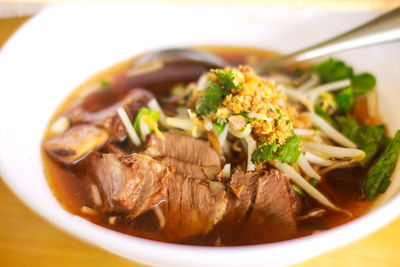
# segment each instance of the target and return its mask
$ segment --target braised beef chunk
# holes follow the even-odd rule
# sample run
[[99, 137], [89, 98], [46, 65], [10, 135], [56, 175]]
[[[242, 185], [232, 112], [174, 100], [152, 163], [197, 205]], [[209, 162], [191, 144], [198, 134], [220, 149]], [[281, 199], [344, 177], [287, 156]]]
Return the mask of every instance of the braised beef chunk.
[[148, 91], [141, 89], [134, 89], [121, 100], [104, 108], [97, 110], [86, 110], [84, 104], [74, 109], [67, 114], [71, 123], [73, 124], [90, 123], [102, 127], [108, 131], [110, 135], [110, 139], [114, 141], [122, 141], [126, 136], [126, 132], [117, 113], [118, 108], [123, 107], [132, 121], [135, 117], [139, 109], [147, 104], [154, 96]]
[[89, 124], [81, 124], [83, 125], [78, 125], [71, 128], [64, 133], [60, 135], [50, 138], [43, 142], [43, 147], [45, 151], [49, 154], [55, 159], [65, 164], [69, 165], [74, 163], [78, 161], [85, 156], [90, 152], [99, 148], [107, 141], [109, 135], [106, 131]]
[[295, 216], [298, 213], [301, 206], [289, 181], [290, 176], [287, 174], [273, 168], [272, 170], [259, 178], [257, 183], [256, 196], [252, 208], [251, 214], [245, 228], [247, 233], [254, 243], [259, 242], [260, 238], [269, 242], [288, 239], [294, 236], [297, 231]]
[[228, 213], [225, 219], [226, 223], [236, 224], [244, 219], [252, 203], [252, 201], [256, 192], [257, 183], [257, 179], [260, 177], [260, 173], [256, 172], [247, 172], [240, 170], [236, 170], [233, 174], [230, 181], [229, 186], [231, 194], [230, 195], [228, 207]]
[[173, 175], [169, 185], [169, 194], [168, 201], [164, 207], [164, 212], [167, 223], [163, 230], [166, 236], [172, 240], [182, 240], [194, 236], [208, 233], [222, 218], [225, 212], [227, 204], [227, 200], [225, 188], [222, 183], [204, 180], [190, 177], [186, 177], [182, 175]]
[[153, 157], [166, 157], [175, 159], [184, 162], [198, 165], [202, 167], [206, 176], [210, 178], [215, 177], [221, 170], [221, 164], [218, 153], [212, 148], [208, 142], [174, 132], [164, 132], [164, 140], [160, 139], [157, 135], [153, 134], [148, 138], [147, 147], [145, 153]]
[[107, 199], [108, 208], [117, 211], [127, 211], [131, 217], [136, 217], [142, 214], [161, 202], [167, 200], [168, 194], [168, 184], [173, 174], [168, 166], [145, 155], [136, 153], [130, 154], [109, 154], [93, 153], [91, 158], [93, 169], [99, 181]]
[[[167, 240], [178, 240], [183, 241], [193, 237], [204, 236], [210, 232], [217, 224], [228, 227], [239, 235], [245, 234], [255, 243], [267, 239], [271, 242], [288, 239], [296, 233], [297, 229], [295, 218], [301, 207], [300, 202], [290, 184], [288, 175], [277, 170], [272, 170], [265, 174], [258, 172], [248, 172], [237, 170], [233, 174], [227, 187], [222, 183], [208, 180], [202, 168], [198, 165], [181, 161], [171, 157], [165, 157], [158, 161], [146, 155], [135, 153], [131, 154], [121, 153], [115, 153], [103, 154], [98, 152], [92, 153], [90, 160], [95, 174], [98, 180], [107, 204], [107, 210], [127, 213], [134, 218], [145, 213], [155, 206], [159, 206], [158, 215], [162, 232]], [[180, 152], [174, 152], [169, 155], [176, 155]]]
[[207, 177], [202, 167], [198, 165], [185, 162], [177, 160], [177, 159], [167, 157], [162, 159], [162, 161], [166, 163], [167, 165], [172, 166], [175, 168], [175, 173], [185, 176], [188, 176], [201, 179], [207, 179]]

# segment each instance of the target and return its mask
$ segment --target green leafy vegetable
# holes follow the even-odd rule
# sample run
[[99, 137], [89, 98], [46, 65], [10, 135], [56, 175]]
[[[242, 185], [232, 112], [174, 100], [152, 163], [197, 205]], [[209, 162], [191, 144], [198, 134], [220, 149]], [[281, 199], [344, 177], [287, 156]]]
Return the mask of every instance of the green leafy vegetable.
[[345, 64], [343, 61], [332, 59], [334, 58], [329, 58], [329, 59], [313, 67], [312, 70], [318, 73], [320, 77], [322, 83], [327, 83], [352, 77], [353, 75], [353, 69]]
[[369, 165], [381, 146], [384, 135], [385, 125], [375, 125], [359, 124], [356, 120], [343, 116], [335, 116], [335, 124], [339, 131], [348, 138], [352, 141], [366, 153], [365, 157], [360, 163], [361, 166], [366, 167]]
[[337, 111], [342, 113], [346, 113], [349, 112], [352, 106], [353, 100], [353, 92], [351, 87], [347, 87], [341, 91], [336, 95], [335, 96], [335, 101], [337, 104]]
[[241, 89], [239, 88], [243, 85], [242, 84], [236, 85], [234, 81], [235, 79], [234, 75], [232, 70], [225, 71], [223, 70], [215, 70], [210, 72], [216, 75], [218, 81], [222, 88], [230, 90], [231, 89]]
[[376, 84], [376, 78], [372, 74], [368, 73], [363, 73], [359, 75], [354, 75], [353, 69], [342, 61], [329, 58], [329, 59], [313, 67], [312, 71], [316, 72], [320, 77], [322, 83], [327, 83], [336, 81], [344, 79], [351, 79], [351, 88], [353, 95], [360, 95], [364, 94], [368, 92], [374, 88]]
[[381, 143], [377, 142], [372, 142], [365, 145], [360, 148], [365, 152], [365, 156], [363, 160], [359, 162], [362, 167], [368, 167], [372, 161], [374, 157], [377, 153], [381, 147]]
[[217, 81], [211, 80], [209, 85], [205, 91], [205, 95], [198, 100], [196, 108], [196, 112], [200, 115], [206, 115], [217, 110], [219, 103], [222, 102], [225, 97], [230, 94], [232, 89], [237, 90], [242, 86], [241, 84], [235, 85], [234, 80], [235, 78], [232, 70], [225, 71], [221, 70], [216, 70], [211, 72], [215, 74], [216, 78], [217, 76]]
[[381, 183], [378, 190], [379, 193], [385, 193], [390, 184], [391, 184], [391, 180], [389, 179], [384, 179]]
[[368, 73], [364, 73], [357, 76], [352, 77], [352, 86], [353, 94], [356, 95], [361, 95], [366, 93], [372, 90], [376, 85], [376, 79], [372, 74]]
[[143, 116], [148, 115], [152, 117], [155, 121], [158, 121], [159, 115], [160, 115], [159, 112], [152, 110], [151, 110], [147, 108], [144, 107], [140, 108], [134, 121], [133, 126], [137, 134], [140, 136], [140, 121]]
[[251, 159], [253, 163], [257, 164], [262, 162], [266, 162], [273, 159], [278, 159], [286, 163], [293, 163], [297, 162], [299, 156], [300, 156], [301, 152], [299, 149], [300, 140], [297, 135], [293, 134], [292, 136], [285, 141], [285, 143], [278, 147], [275, 142], [271, 144], [265, 144], [258, 147], [253, 153]]
[[213, 81], [212, 80], [210, 85], [206, 90], [205, 95], [200, 98], [197, 103], [196, 110], [196, 112], [200, 115], [206, 115], [217, 110], [218, 106], [218, 104], [222, 101], [224, 97], [230, 93], [229, 90], [223, 89], [217, 82]]
[[213, 123], [217, 130], [218, 134], [218, 135], [222, 133], [225, 128], [227, 124], [228, 123], [219, 124], [216, 122]]
[[270, 160], [274, 159], [274, 155], [277, 151], [277, 147], [275, 142], [271, 144], [265, 144], [261, 146], [254, 150], [251, 157], [251, 161], [256, 164], [263, 162], [266, 162]]
[[293, 133], [292, 137], [288, 138], [283, 145], [282, 145], [278, 148], [277, 157], [276, 159], [280, 159], [282, 162], [289, 163], [296, 163], [301, 153], [299, 149], [300, 140], [298, 136], [294, 134]]
[[295, 192], [304, 197], [306, 196], [306, 195], [302, 189], [296, 185], [294, 184], [292, 184], [292, 188], [293, 188]]
[[369, 170], [367, 178], [364, 184], [368, 199], [374, 199], [378, 193], [386, 190], [389, 185], [389, 181], [388, 181], [393, 170], [400, 150], [400, 130], [398, 130], [395, 135], [395, 137], [388, 142], [384, 150], [376, 161]]

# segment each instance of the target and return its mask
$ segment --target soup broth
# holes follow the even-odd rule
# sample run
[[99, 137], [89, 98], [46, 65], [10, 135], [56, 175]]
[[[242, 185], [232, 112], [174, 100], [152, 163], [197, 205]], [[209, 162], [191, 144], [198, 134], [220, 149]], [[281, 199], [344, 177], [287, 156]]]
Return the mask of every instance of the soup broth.
[[[252, 229], [259, 227], [248, 225], [242, 228], [237, 226], [240, 222], [233, 222], [227, 217], [222, 218], [209, 232], [182, 239], [174, 239], [164, 233], [160, 226], [160, 218], [155, 210], [150, 210], [134, 218], [118, 210], [110, 210], [96, 204], [93, 195], [93, 185], [97, 185], [98, 181], [90, 167], [89, 157], [84, 157], [72, 165], [66, 165], [56, 161], [51, 155], [43, 151], [42, 155], [45, 174], [56, 197], [65, 209], [96, 224], [116, 231], [143, 238], [161, 241], [194, 245], [215, 246], [231, 246], [257, 244], [272, 241], [252, 233]], [[180, 72], [180, 76], [174, 76], [165, 69], [166, 74], [158, 73], [157, 77], [150, 75], [139, 80], [129, 80], [125, 75], [132, 70], [135, 59], [131, 59], [113, 66], [90, 78], [72, 93], [60, 106], [53, 116], [45, 133], [44, 140], [53, 137], [52, 126], [55, 121], [77, 106], [85, 107], [89, 110], [98, 110], [121, 100], [128, 93], [128, 89], [139, 87], [154, 93], [166, 115], [171, 116], [177, 113], [176, 107], [167, 100], [173, 95], [172, 90], [178, 86], [186, 87], [190, 82], [196, 82], [202, 73], [209, 70], [203, 66], [180, 66], [171, 72]], [[330, 200], [342, 209], [350, 212], [352, 216], [331, 209], [327, 209], [307, 194], [303, 196], [299, 195], [304, 206], [303, 211], [297, 218], [297, 231], [294, 238], [317, 233], [345, 223], [366, 213], [371, 205], [372, 201], [366, 201], [360, 187], [367, 175], [365, 170], [356, 165], [345, 168], [339, 168], [327, 173], [318, 185], [318, 189]], [[230, 65], [249, 64], [275, 57], [277, 54], [273, 52], [247, 48], [235, 47], [196, 47], [199, 49], [211, 52], [226, 60]], [[128, 138], [115, 145], [130, 153], [143, 150], [143, 147], [134, 147]], [[232, 169], [240, 165], [240, 162], [248, 158], [241, 152], [236, 152], [226, 161], [232, 163]], [[284, 75], [293, 77], [297, 74], [295, 68], [285, 70]], [[320, 215], [303, 218], [312, 211], [317, 211], [323, 209]], [[103, 96], [105, 91], [98, 87], [100, 83], [107, 86], [107, 97]], [[100, 190], [102, 201], [105, 202], [102, 190]], [[301, 65], [302, 70], [307, 69], [308, 65]], [[171, 76], [178, 77], [173, 79], [165, 78]]]

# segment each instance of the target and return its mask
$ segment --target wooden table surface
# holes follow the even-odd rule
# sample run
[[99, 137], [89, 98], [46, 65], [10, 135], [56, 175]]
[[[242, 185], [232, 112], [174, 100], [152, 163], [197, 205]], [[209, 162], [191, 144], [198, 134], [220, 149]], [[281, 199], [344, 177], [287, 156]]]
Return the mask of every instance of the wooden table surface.
[[[133, 266], [138, 267], [143, 265], [129, 261], [76, 239], [55, 227], [34, 213], [19, 200], [7, 187], [0, 178], [0, 266], [100, 266], [116, 266], [123, 267]], [[331, 252], [326, 253], [310, 260], [292, 267], [319, 266], [363, 266], [367, 267], [392, 266], [400, 266], [400, 217], [398, 219], [377, 232], [354, 243]], [[16, 28], [17, 29], [27, 18], [14, 18], [12, 19], [0, 19], [0, 47]]]

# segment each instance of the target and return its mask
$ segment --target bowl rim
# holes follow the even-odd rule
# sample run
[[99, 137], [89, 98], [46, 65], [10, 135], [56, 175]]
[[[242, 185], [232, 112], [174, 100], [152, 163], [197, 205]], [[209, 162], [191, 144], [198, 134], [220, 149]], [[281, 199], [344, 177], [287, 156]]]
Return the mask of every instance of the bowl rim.
[[[106, 246], [108, 238], [116, 238], [119, 242], [129, 245], [138, 249], [136, 261], [146, 262], [146, 258], [152, 257], [155, 249], [165, 252], [158, 259], [159, 263], [164, 261], [169, 262], [176, 260], [176, 251], [180, 251], [185, 256], [177, 261], [183, 265], [188, 262], [193, 262], [193, 259], [209, 256], [213, 259], [213, 264], [216, 260], [222, 264], [227, 257], [233, 257], [237, 260], [241, 258], [246, 259], [254, 256], [263, 254], [268, 255], [285, 253], [287, 251], [286, 247], [289, 246], [294, 250], [300, 251], [303, 246], [307, 246], [313, 242], [312, 247], [319, 246], [321, 249], [306, 256], [297, 255], [296, 261], [290, 262], [293, 263], [307, 259], [334, 248], [342, 244], [346, 244], [374, 231], [396, 218], [400, 212], [400, 194], [398, 194], [381, 206], [358, 218], [350, 222], [318, 234], [318, 239], [311, 236], [307, 236], [279, 242], [265, 244], [230, 247], [211, 247], [175, 244], [150, 240], [121, 233], [112, 230], [89, 222], [74, 214], [72, 221], [64, 221], [63, 218], [52, 216], [51, 212], [43, 209], [20, 190], [12, 181], [14, 174], [6, 165], [4, 162], [0, 162], [0, 169], [1, 177], [8, 186], [27, 206], [38, 214], [43, 218], [55, 225], [62, 230], [84, 241], [125, 257], [132, 259], [132, 254], [127, 251], [122, 252], [114, 246]], [[54, 9], [58, 9], [61, 5], [47, 7], [39, 14], [30, 19], [27, 23], [18, 29], [8, 40], [0, 51], [0, 58], [15, 41], [19, 35], [23, 34], [27, 25], [39, 19], [43, 13], [50, 12]], [[361, 224], [366, 224], [368, 222], [369, 228], [361, 227], [357, 227]], [[338, 245], [334, 241], [339, 239], [343, 240]], [[77, 229], [76, 226], [83, 227], [84, 231]], [[102, 243], [94, 243], [100, 238]], [[352, 233], [352, 235], [346, 235], [346, 233]]]

